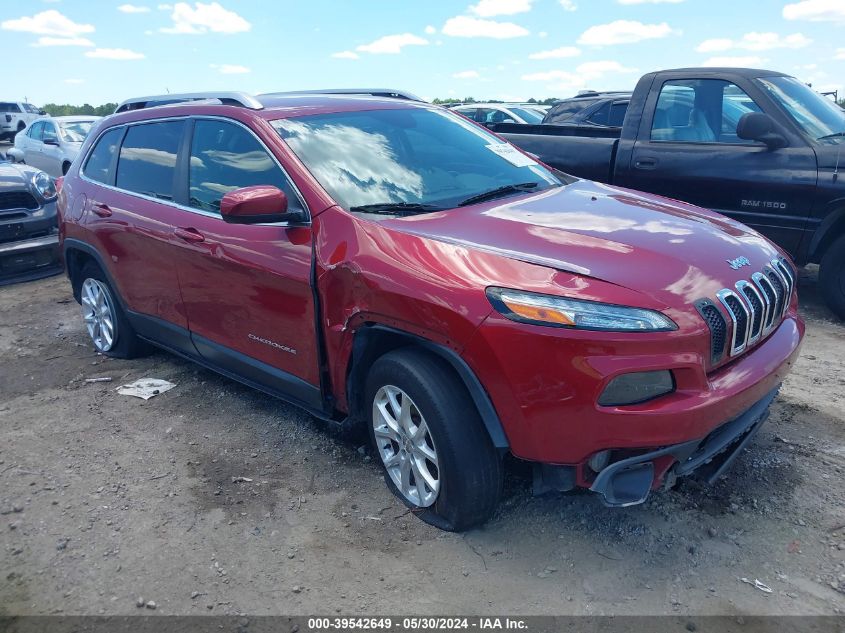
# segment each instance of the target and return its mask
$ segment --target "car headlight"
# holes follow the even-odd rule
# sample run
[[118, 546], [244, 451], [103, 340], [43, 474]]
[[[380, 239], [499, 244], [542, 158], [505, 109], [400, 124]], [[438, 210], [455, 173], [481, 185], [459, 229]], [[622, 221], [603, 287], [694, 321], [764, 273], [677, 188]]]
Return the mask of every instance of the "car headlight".
[[494, 308], [506, 317], [514, 321], [552, 327], [564, 327], [591, 330], [618, 331], [665, 331], [676, 330], [678, 326], [670, 319], [659, 312], [651, 310], [514, 290], [494, 287], [487, 289], [487, 295]]
[[33, 176], [32, 181], [34, 188], [44, 201], [51, 201], [57, 197], [57, 190], [55, 180], [45, 172], [38, 172]]

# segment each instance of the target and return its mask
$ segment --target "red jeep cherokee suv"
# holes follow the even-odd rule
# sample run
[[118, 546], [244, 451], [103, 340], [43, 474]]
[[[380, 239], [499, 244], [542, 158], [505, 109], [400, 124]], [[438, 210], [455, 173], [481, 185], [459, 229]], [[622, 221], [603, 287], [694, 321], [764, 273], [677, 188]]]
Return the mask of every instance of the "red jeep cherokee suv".
[[129, 359], [154, 344], [339, 424], [366, 426], [392, 491], [426, 521], [445, 529], [461, 530], [487, 520], [497, 503], [502, 481], [501, 456], [506, 452], [535, 463], [535, 491], [591, 488], [610, 506], [641, 504], [652, 489], [688, 473], [715, 480], [753, 437], [797, 353], [805, 327], [797, 313], [796, 270], [777, 247], [749, 228], [709, 211], [659, 197], [573, 178], [542, 165], [487, 130], [447, 110], [401, 95], [327, 94], [199, 94], [133, 99], [93, 130], [63, 183], [59, 198], [62, 249], [70, 281], [95, 348], [105, 354]]

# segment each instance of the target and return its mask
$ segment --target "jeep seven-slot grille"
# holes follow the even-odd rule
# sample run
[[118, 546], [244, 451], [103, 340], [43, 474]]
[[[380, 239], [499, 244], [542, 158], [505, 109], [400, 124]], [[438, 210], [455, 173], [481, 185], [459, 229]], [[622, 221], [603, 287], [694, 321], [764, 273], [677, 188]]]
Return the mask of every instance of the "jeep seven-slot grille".
[[765, 266], [762, 272], [753, 273], [751, 281], [743, 280], [736, 283], [734, 289], [726, 288], [717, 293], [718, 305], [708, 300], [698, 301], [696, 307], [710, 330], [712, 363], [717, 363], [721, 358], [726, 342], [729, 355], [736, 356], [765, 337], [778, 326], [788, 309], [795, 286], [796, 276], [790, 265], [782, 258], [776, 258]]
[[0, 210], [21, 209], [38, 209], [38, 204], [33, 195], [28, 192], [22, 191], [16, 191], [12, 192], [4, 192], [0, 193]]

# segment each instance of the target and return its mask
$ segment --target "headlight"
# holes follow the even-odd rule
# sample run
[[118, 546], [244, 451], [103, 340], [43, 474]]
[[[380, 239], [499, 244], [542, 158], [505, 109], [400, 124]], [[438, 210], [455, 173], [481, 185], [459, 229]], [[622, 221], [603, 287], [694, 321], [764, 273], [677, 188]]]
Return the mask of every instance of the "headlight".
[[51, 201], [57, 197], [57, 191], [54, 179], [45, 172], [37, 172], [33, 177], [32, 182], [35, 189], [44, 201]]
[[651, 310], [602, 303], [500, 288], [487, 288], [487, 295], [494, 308], [506, 317], [515, 321], [553, 327], [567, 327], [591, 330], [618, 331], [668, 331], [677, 329], [677, 325], [670, 319], [661, 313]]

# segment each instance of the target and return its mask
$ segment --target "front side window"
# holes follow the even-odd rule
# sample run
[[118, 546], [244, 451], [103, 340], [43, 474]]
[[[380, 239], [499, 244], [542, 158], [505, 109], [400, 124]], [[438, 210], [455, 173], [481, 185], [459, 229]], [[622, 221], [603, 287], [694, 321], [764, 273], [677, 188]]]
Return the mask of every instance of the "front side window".
[[28, 136], [32, 139], [40, 142], [42, 140], [42, 136], [44, 125], [43, 121], [39, 121], [32, 124], [27, 132], [27, 136]]
[[32, 114], [39, 114], [39, 109], [35, 107], [31, 104], [25, 103], [23, 106], [26, 112]]
[[778, 76], [757, 80], [781, 106], [808, 136], [817, 140], [845, 131], [845, 111], [830, 100], [820, 95], [809, 87], [792, 77]]
[[511, 192], [516, 187], [538, 191], [560, 185], [560, 181], [546, 168], [485, 130], [448, 111], [423, 108], [403, 108], [310, 115], [270, 122], [292, 150], [339, 205], [349, 210], [369, 205], [396, 204], [428, 205], [439, 208], [452, 208], [469, 198], [504, 186]]
[[714, 79], [686, 79], [665, 82], [661, 89], [652, 123], [651, 139], [659, 141], [676, 141], [702, 143], [754, 144], [755, 142], [741, 139], [736, 135], [736, 128], [740, 118], [748, 112], [761, 112], [760, 108], [742, 89], [730, 82]]
[[239, 188], [260, 185], [270, 185], [278, 187], [287, 195], [289, 208], [302, 208], [299, 200], [282, 170], [253, 135], [238, 125], [222, 121], [199, 119], [195, 123], [191, 147], [189, 175], [189, 203], [192, 207], [219, 214], [222, 197], [227, 193]]
[[184, 121], [166, 121], [162, 122], [140, 124], [129, 127], [120, 150], [115, 184], [119, 188], [163, 200], [174, 200], [174, 176], [179, 145], [185, 125]]
[[42, 142], [46, 142], [50, 140], [58, 142], [58, 139], [55, 126], [51, 123], [45, 121], [42, 134]]
[[114, 155], [117, 151], [118, 145], [124, 128], [114, 128], [104, 133], [97, 141], [86, 162], [83, 169], [83, 174], [90, 179], [109, 185], [112, 181], [111, 167]]

